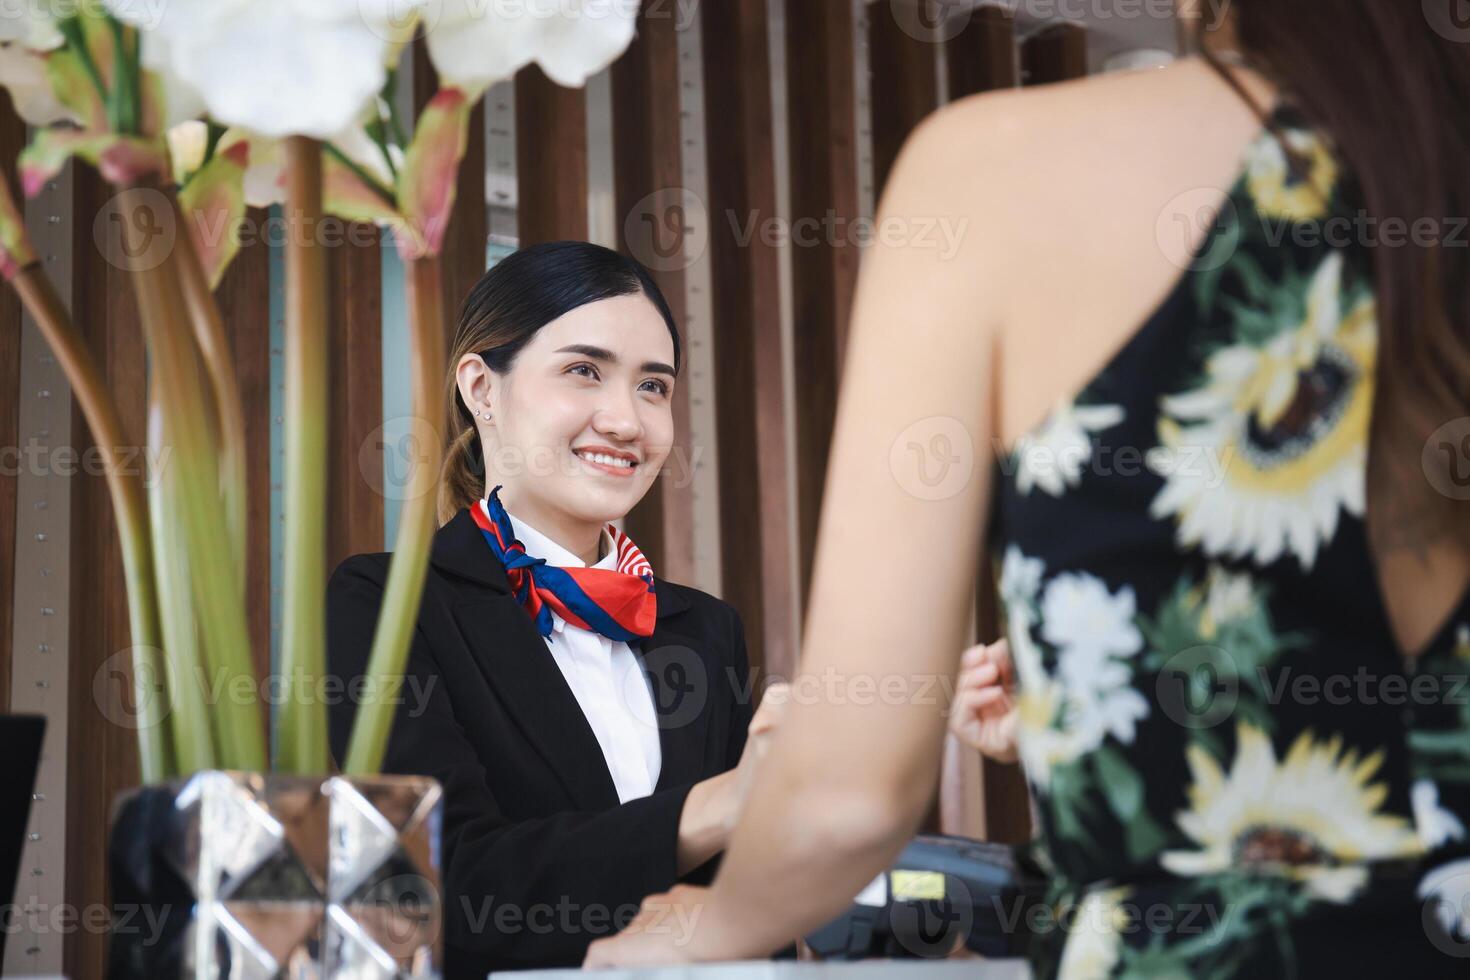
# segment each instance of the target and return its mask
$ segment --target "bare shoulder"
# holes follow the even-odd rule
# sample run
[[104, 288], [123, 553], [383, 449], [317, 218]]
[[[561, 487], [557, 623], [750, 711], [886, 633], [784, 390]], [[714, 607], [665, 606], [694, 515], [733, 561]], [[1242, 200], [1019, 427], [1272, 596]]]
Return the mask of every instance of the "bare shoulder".
[[[905, 147], [884, 195], [884, 214], [912, 215], [935, 211], [966, 230], [945, 273], [997, 343], [998, 429], [1007, 442], [1038, 421], [1052, 404], [1092, 376], [1176, 283], [1182, 267], [1172, 248], [1187, 256], [1196, 241], [1163, 242], [1160, 229], [1181, 237], [1170, 212], [1225, 198], [1260, 122], [1249, 105], [1206, 64], [1190, 58], [1162, 70], [1101, 76], [1070, 83], [975, 96], [955, 102], [927, 119]], [[1252, 75], [1241, 78], [1260, 105], [1273, 101], [1268, 85]], [[1196, 221], [1184, 235], [1202, 238], [1207, 228]]]
[[[1200, 162], [1220, 161], [1231, 167], [1243, 136], [1247, 138], [1259, 125], [1248, 106], [1207, 66], [1197, 59], [1186, 59], [1164, 69], [1095, 76], [1073, 82], [981, 94], [956, 101], [931, 114], [910, 136], [891, 184], [906, 194], [946, 195], [948, 200], [1026, 213], [1032, 221], [1047, 201], [1067, 201], [1096, 191], [1100, 186], [1147, 185], [1180, 173], [1188, 178]], [[1253, 79], [1246, 84], [1266, 95]]]

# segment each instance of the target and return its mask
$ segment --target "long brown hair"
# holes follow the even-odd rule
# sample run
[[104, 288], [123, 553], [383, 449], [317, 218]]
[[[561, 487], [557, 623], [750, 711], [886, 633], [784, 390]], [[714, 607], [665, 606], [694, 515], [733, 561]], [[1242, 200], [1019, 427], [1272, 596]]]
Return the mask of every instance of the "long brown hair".
[[[1374, 249], [1373, 260], [1380, 335], [1368, 489], [1373, 502], [1375, 539], [1391, 533], [1403, 543], [1423, 545], [1448, 536], [1470, 550], [1470, 505], [1445, 491], [1465, 481], [1456, 468], [1465, 446], [1427, 446], [1429, 438], [1447, 423], [1470, 416], [1470, 244], [1465, 226], [1470, 210], [1470, 25], [1456, 25], [1451, 12], [1458, 0], [1232, 0], [1233, 27], [1246, 62], [1274, 82], [1287, 100], [1329, 135], [1358, 180], [1367, 214], [1379, 221], [1433, 219], [1438, 229], [1432, 244], [1417, 241]], [[1204, 35], [1213, 25], [1203, 18], [1197, 24], [1200, 54], [1245, 97], [1245, 93]], [[1458, 436], [1470, 439], [1470, 419]]]
[[494, 373], [508, 373], [517, 355], [542, 327], [581, 306], [606, 298], [643, 293], [661, 314], [673, 339], [675, 372], [681, 363], [679, 336], [668, 303], [647, 270], [635, 260], [603, 247], [578, 240], [533, 245], [507, 256], [480, 277], [463, 302], [446, 373], [447, 445], [438, 488], [437, 511], [441, 526], [463, 508], [474, 504], [485, 492], [485, 469], [481, 443], [473, 416], [460, 397], [456, 368], [465, 354], [479, 354]]

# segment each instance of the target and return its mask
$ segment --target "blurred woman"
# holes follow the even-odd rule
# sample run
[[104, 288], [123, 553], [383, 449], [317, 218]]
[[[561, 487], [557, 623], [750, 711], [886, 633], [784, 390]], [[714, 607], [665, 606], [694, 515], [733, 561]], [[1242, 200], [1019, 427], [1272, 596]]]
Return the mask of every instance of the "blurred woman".
[[[1034, 793], [1056, 921], [1033, 945], [1037, 976], [1463, 976], [1469, 933], [1470, 824], [1470, 519], [1470, 259], [1463, 217], [1470, 206], [1470, 57], [1446, 5], [1346, 0], [1236, 0], [1201, 54], [1163, 69], [967, 99], [937, 113], [910, 138], [883, 197], [882, 221], [946, 217], [972, 228], [957, 256], [885, 240], [864, 256], [826, 492], [801, 671], [862, 678], [954, 674], [970, 607], [974, 554], [982, 546], [998, 559], [1008, 646], [969, 661], [957, 726], [1001, 759], [1018, 754]], [[871, 705], [837, 697], [793, 707], [772, 747], [715, 885], [656, 897], [627, 934], [593, 945], [589, 965], [737, 958], [760, 953], [831, 918], [899, 852], [933, 793], [945, 718], [917, 701]], [[660, 923], [686, 905], [702, 910], [693, 939], [679, 944]], [[947, 444], [944, 460], [911, 452]]]
[[[649, 492], [673, 446], [672, 394], [680, 366], [680, 341], [667, 304], [647, 272], [633, 260], [586, 242], [563, 242], [521, 249], [482, 276], [465, 301], [447, 377], [453, 441], [441, 478], [439, 529], [383, 771], [434, 776], [446, 792], [441, 835], [447, 977], [484, 979], [486, 971], [576, 965], [592, 939], [628, 922], [643, 897], [687, 880], [706, 880], [730, 833], [775, 708], [754, 719], [742, 623], [732, 606], [695, 589], [660, 580], [632, 540], [615, 526]], [[329, 582], [329, 665], [348, 691], [365, 670], [391, 556], [377, 553], [346, 559]], [[330, 709], [332, 751], [344, 758], [356, 705], [343, 702]]]

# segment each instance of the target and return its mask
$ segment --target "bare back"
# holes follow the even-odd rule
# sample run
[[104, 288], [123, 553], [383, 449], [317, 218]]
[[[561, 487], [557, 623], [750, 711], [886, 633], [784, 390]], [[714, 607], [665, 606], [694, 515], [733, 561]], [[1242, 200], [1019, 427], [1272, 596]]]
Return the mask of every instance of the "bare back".
[[[996, 271], [985, 279], [996, 291], [995, 432], [1003, 444], [1011, 447], [1097, 374], [1179, 284], [1232, 184], [1240, 175], [1244, 151], [1262, 130], [1258, 116], [1207, 64], [1191, 58], [1165, 70], [1087, 80], [995, 98], [987, 95], [952, 107], [946, 129], [968, 144], [956, 148], [960, 157], [972, 153], [991, 161], [986, 170], [1005, 191], [980, 196], [988, 212], [972, 221], [997, 243], [987, 257]], [[1433, 541], [1378, 534], [1377, 562], [1384, 596], [1400, 648], [1416, 652], [1439, 630], [1470, 582], [1470, 557]], [[1277, 96], [1270, 84], [1252, 73], [1239, 76], [1260, 106], [1270, 107]]]

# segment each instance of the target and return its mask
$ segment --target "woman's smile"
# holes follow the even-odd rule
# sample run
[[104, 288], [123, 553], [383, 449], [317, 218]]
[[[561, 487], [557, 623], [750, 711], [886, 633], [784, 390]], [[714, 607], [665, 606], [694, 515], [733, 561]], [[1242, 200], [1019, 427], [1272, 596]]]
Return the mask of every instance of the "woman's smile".
[[572, 450], [573, 454], [589, 468], [599, 473], [619, 478], [631, 478], [641, 464], [636, 454], [599, 445], [579, 447]]

